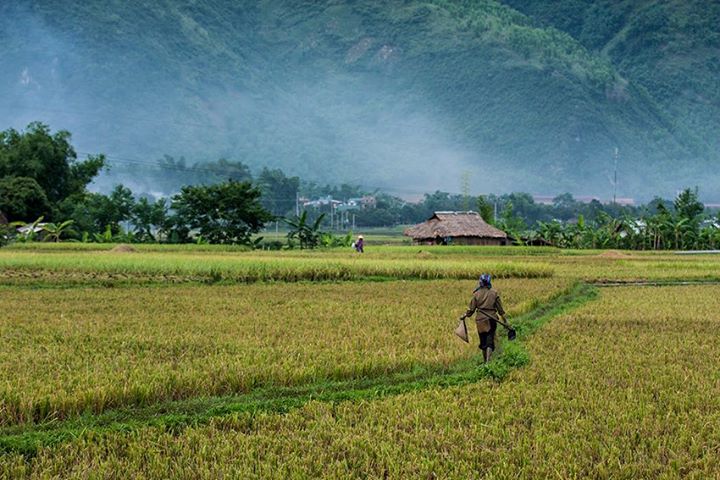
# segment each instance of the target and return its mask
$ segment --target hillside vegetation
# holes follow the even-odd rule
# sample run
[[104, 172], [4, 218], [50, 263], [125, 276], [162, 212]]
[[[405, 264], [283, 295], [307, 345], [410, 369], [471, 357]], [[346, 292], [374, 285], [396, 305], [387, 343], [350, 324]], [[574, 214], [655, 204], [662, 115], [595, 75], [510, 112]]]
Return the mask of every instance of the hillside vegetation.
[[717, 81], [720, 69], [720, 3], [697, 0], [685, 1], [627, 1], [553, 0], [541, 3], [524, 0], [507, 0], [506, 3], [536, 19], [536, 25], [553, 26], [571, 35], [588, 49], [608, 60], [625, 76], [643, 90], [675, 119], [675, 129], [685, 128], [683, 134], [697, 142], [700, 156], [703, 148], [716, 149], [720, 140], [717, 134], [720, 126], [720, 85]]
[[704, 16], [700, 3], [652, 2], [589, 3], [507, 1], [508, 6], [494, 1], [312, 2], [269, 0], [252, 4], [212, 1], [121, 2], [37, 0], [30, 6], [17, 0], [0, 5], [0, 38], [5, 46], [0, 65], [0, 93], [13, 100], [0, 120], [7, 123], [40, 119], [74, 132], [81, 145], [108, 153], [116, 175], [132, 177], [132, 162], [151, 162], [165, 153], [187, 156], [193, 160], [241, 159], [255, 168], [266, 165], [323, 181], [344, 181], [384, 187], [457, 189], [461, 170], [472, 170], [475, 191], [522, 190], [606, 194], [614, 146], [621, 148], [621, 193], [673, 192], [685, 182], [698, 183], [698, 174], [715, 155], [717, 124], [717, 24]]

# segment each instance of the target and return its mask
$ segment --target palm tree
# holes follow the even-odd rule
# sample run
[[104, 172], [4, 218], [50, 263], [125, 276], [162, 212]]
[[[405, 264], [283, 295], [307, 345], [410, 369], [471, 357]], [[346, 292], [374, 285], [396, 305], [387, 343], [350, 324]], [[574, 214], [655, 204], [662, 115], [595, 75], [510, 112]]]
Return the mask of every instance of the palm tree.
[[689, 220], [688, 218], [678, 218], [677, 220], [672, 222], [672, 232], [674, 239], [674, 245], [676, 249], [682, 249], [684, 246], [684, 239], [686, 235], [690, 229]]

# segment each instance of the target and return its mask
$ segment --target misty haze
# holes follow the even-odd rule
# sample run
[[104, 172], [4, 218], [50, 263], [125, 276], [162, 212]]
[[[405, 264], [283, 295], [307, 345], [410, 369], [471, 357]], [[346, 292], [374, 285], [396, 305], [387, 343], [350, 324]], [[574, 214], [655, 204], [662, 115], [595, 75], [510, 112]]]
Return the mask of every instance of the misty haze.
[[[215, 1], [195, 3], [168, 1], [132, 6], [124, 3], [5, 0], [0, 7], [0, 39], [4, 48], [0, 61], [0, 125], [21, 129], [34, 120], [71, 132], [79, 153], [105, 153], [110, 167], [94, 184], [105, 192], [118, 182], [152, 191], [152, 178], [138, 178], [136, 165], [152, 164], [165, 155], [184, 158], [191, 164], [224, 158], [248, 164], [255, 173], [267, 165], [308, 180], [333, 184], [349, 183], [411, 197], [437, 190], [459, 192], [463, 172], [471, 172], [470, 194], [523, 191], [550, 196], [564, 192], [610, 199], [614, 172], [613, 152], [619, 148], [617, 195], [647, 200], [656, 195], [671, 196], [685, 186], [699, 186], [704, 198], [719, 198], [717, 173], [720, 94], [717, 26], [704, 17], [691, 17], [692, 29], [678, 30], [671, 3], [645, 7], [628, 2], [596, 2], [592, 10], [582, 7], [561, 23], [548, 16], [554, 2], [543, 9], [519, 0], [500, 3], [485, 1], [463, 7], [444, 2], [405, 2], [381, 6], [372, 2], [318, 2], [297, 9], [292, 2], [274, 1], [246, 5]], [[699, 9], [717, 10], [717, 6], [696, 2]]]

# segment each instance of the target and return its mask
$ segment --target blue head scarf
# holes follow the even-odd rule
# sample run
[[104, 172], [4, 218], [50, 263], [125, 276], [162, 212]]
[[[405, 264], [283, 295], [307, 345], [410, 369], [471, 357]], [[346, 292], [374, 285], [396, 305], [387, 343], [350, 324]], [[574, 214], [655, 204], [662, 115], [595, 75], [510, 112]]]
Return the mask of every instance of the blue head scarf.
[[481, 288], [492, 288], [491, 280], [491, 276], [489, 274], [483, 273], [479, 278], [479, 284], [475, 291], [479, 290]]

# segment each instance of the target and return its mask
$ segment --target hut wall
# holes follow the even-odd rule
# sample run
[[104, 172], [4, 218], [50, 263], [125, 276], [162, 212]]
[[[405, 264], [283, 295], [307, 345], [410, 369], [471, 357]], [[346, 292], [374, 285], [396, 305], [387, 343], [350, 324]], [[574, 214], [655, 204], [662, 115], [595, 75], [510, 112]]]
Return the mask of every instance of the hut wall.
[[500, 238], [495, 238], [473, 237], [454, 237], [452, 240], [452, 244], [457, 245], [471, 245], [492, 246], [496, 246], [507, 245], [507, 240]]
[[[466, 245], [489, 246], [497, 246], [508, 245], [508, 241], [506, 239], [498, 238], [470, 237], [452, 237], [451, 245]], [[416, 245], [434, 245], [443, 244], [441, 239], [426, 238], [424, 239], [414, 239], [413, 244]]]

